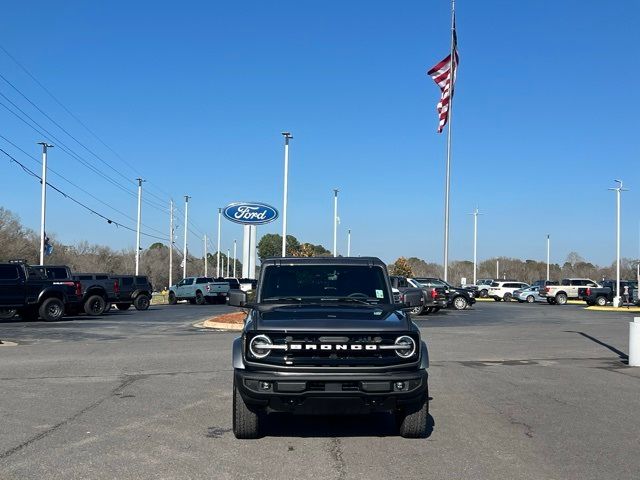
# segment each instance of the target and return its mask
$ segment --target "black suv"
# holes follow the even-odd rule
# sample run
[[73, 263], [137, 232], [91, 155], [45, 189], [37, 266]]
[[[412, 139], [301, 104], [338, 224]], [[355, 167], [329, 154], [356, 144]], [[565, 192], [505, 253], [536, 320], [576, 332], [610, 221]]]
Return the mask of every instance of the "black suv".
[[250, 309], [242, 334], [233, 344], [234, 387], [233, 394], [233, 430], [236, 438], [255, 438], [260, 436], [260, 426], [264, 415], [272, 411], [311, 414], [367, 414], [373, 412], [391, 412], [396, 415], [401, 435], [405, 437], [425, 437], [428, 432], [428, 389], [427, 380], [428, 352], [419, 330], [404, 311], [422, 304], [421, 290], [405, 293], [405, 304], [394, 303], [386, 266], [377, 258], [323, 258], [289, 258], [267, 259], [262, 264], [255, 303], [248, 304], [245, 291], [231, 290], [228, 304]]
[[126, 310], [130, 308], [132, 303], [137, 310], [147, 310], [151, 303], [153, 288], [151, 284], [146, 276], [141, 276], [126, 275], [122, 276], [111, 276], [112, 280], [117, 280], [119, 292], [118, 300], [115, 304], [118, 310]]
[[47, 279], [39, 271], [23, 262], [13, 262], [9, 263], [0, 263], [0, 318], [11, 318], [16, 312], [25, 320], [35, 320], [39, 317], [47, 321], [57, 321], [63, 317], [66, 309], [73, 309], [80, 305], [82, 294], [82, 288], [79, 282], [68, 280], [59, 280]]

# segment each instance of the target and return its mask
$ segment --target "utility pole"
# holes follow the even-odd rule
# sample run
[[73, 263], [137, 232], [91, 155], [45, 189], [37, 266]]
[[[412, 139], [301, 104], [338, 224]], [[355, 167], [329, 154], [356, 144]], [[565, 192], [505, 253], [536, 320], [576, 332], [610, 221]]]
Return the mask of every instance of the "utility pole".
[[221, 273], [220, 266], [221, 268], [220, 259], [221, 237], [221, 224], [222, 212], [222, 208], [218, 208], [218, 218], [217, 241], [217, 268], [216, 273], [217, 277], [221, 277]]
[[616, 192], [616, 295], [613, 302], [614, 307], [621, 307], [620, 277], [620, 263], [621, 229], [621, 192], [628, 190], [623, 188], [623, 181], [615, 179], [614, 181], [619, 184], [617, 187], [607, 189]]
[[230, 251], [228, 248], [227, 252], [227, 256], [226, 271], [226, 278], [229, 278], [230, 258]]
[[478, 221], [478, 215], [482, 215], [477, 207], [476, 207], [473, 213], [469, 214], [474, 216], [474, 229], [473, 252], [473, 284], [476, 285], [477, 279], [477, 243]]
[[547, 263], [546, 276], [546, 280], [549, 281], [550, 279], [550, 236], [551, 235], [547, 234]]
[[208, 235], [204, 234], [204, 275], [205, 277], [208, 276], [208, 267], [207, 248], [207, 236]]
[[288, 194], [288, 176], [289, 154], [289, 141], [293, 138], [290, 132], [281, 132], [285, 139], [284, 156], [284, 173], [283, 204], [283, 209], [282, 252], [282, 257], [286, 257], [286, 247], [287, 225], [287, 216]]
[[238, 241], [234, 240], [233, 245], [233, 277], [236, 278], [236, 272], [237, 254], [237, 242]]
[[48, 148], [53, 148], [53, 146], [45, 142], [40, 142], [37, 144], [42, 145], [42, 175], [41, 182], [42, 180], [41, 197], [41, 209], [40, 254], [40, 265], [44, 265], [45, 249], [45, 245], [46, 203], [47, 168], [47, 152]]
[[338, 194], [339, 190], [334, 188], [334, 217], [333, 221], [334, 225], [333, 238], [333, 256], [337, 258], [337, 235], [338, 213]]
[[499, 260], [496, 260], [496, 279], [499, 279]]
[[351, 229], [348, 229], [347, 248], [347, 257], [350, 257], [351, 255]]
[[191, 197], [185, 194], [185, 210], [184, 233], [184, 242], [183, 255], [184, 253], [183, 262], [183, 278], [186, 278], [187, 274], [187, 261], [188, 249], [187, 245], [188, 223], [188, 204]]
[[173, 234], [174, 236], [173, 215], [173, 201], [171, 198], [170, 203], [170, 225], [169, 248], [169, 287], [171, 287], [173, 283], [173, 251], [174, 239]]
[[138, 186], [137, 218], [136, 244], [135, 270], [136, 275], [139, 275], [139, 270], [141, 241], [140, 237], [141, 223], [141, 208], [142, 188], [142, 184], [145, 180], [141, 178], [137, 178]]

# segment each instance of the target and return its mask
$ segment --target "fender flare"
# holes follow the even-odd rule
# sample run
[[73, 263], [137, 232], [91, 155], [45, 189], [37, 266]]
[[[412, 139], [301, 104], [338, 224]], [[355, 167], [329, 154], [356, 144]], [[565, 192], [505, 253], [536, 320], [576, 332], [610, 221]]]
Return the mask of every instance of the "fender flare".
[[242, 352], [242, 337], [238, 337], [234, 339], [232, 349], [232, 363], [234, 369], [240, 369], [245, 370], [245, 365]]
[[50, 288], [44, 288], [38, 295], [36, 304], [41, 304], [45, 300], [52, 297], [57, 298], [66, 304], [67, 300], [66, 295], [62, 292], [58, 290]]
[[421, 358], [420, 369], [428, 369], [429, 367], [429, 355], [427, 345], [425, 341], [421, 341]]
[[146, 295], [150, 297], [152, 297], [152, 294], [147, 291], [143, 289], [136, 289], [138, 290], [134, 290], [131, 295], [131, 299], [133, 300], [139, 296], [142, 295]]

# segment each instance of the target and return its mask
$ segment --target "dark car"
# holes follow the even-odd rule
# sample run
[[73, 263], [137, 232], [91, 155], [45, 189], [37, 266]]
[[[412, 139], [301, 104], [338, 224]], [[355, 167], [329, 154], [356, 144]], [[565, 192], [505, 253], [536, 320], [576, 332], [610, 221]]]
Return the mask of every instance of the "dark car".
[[71, 314], [76, 314], [82, 311], [88, 315], [101, 315], [110, 307], [112, 302], [116, 302], [119, 297], [119, 289], [118, 282], [113, 279], [106, 273], [72, 273], [68, 266], [63, 266], [39, 265], [34, 267], [38, 271], [47, 278], [58, 280], [71, 280], [80, 282], [82, 286], [83, 296], [80, 305], [75, 309], [67, 310]]
[[8, 263], [0, 263], [0, 317], [9, 318], [17, 313], [25, 320], [34, 320], [39, 317], [47, 321], [57, 321], [64, 316], [65, 310], [75, 308], [79, 305], [82, 297], [82, 288], [80, 283], [70, 280], [56, 280], [47, 278], [34, 268], [23, 262], [12, 262]]
[[118, 299], [115, 304], [118, 310], [126, 310], [130, 308], [132, 303], [137, 310], [147, 310], [151, 303], [153, 288], [151, 284], [146, 276], [123, 275], [118, 276], [112, 275], [111, 278], [118, 281], [119, 295]]
[[250, 309], [241, 336], [233, 342], [234, 385], [233, 390], [233, 430], [236, 438], [255, 438], [260, 436], [264, 418], [269, 412], [283, 412], [303, 414], [368, 414], [374, 412], [389, 412], [395, 415], [401, 435], [405, 437], [424, 437], [428, 431], [428, 391], [427, 380], [428, 352], [419, 330], [404, 311], [421, 304], [421, 292], [406, 294], [404, 306], [394, 303], [385, 264], [377, 258], [347, 258], [318, 257], [265, 259], [262, 265], [255, 302], [248, 305], [246, 292], [237, 289], [230, 292], [229, 305]]
[[476, 301], [474, 292], [471, 288], [455, 287], [441, 279], [432, 277], [422, 277], [413, 279], [423, 285], [430, 288], [435, 287], [444, 287], [446, 292], [448, 301], [447, 306], [458, 310], [463, 310], [469, 306], [473, 305]]
[[423, 291], [423, 302], [421, 306], [416, 307], [410, 311], [411, 315], [417, 316], [423, 314], [428, 314], [446, 307], [448, 302], [444, 287], [427, 287], [422, 285], [413, 279], [409, 279], [403, 276], [395, 276], [390, 276], [390, 281], [393, 288], [397, 289], [401, 293], [397, 301], [402, 302], [403, 296], [406, 292], [418, 290]]

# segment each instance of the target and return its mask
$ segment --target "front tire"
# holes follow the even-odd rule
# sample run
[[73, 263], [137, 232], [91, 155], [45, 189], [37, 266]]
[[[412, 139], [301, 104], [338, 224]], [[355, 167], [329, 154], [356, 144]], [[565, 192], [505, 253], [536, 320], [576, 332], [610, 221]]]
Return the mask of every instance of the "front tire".
[[98, 316], [103, 314], [106, 308], [106, 301], [102, 296], [98, 295], [91, 295], [87, 300], [84, 305], [84, 311], [87, 315], [94, 316]]
[[600, 296], [596, 298], [596, 304], [599, 306], [606, 306], [607, 301], [605, 297], [601, 296]]
[[416, 405], [407, 408], [397, 414], [400, 435], [404, 438], [423, 438], [427, 436], [428, 430], [428, 414], [429, 407], [428, 400], [426, 397], [423, 401]]
[[512, 294], [507, 292], [507, 293], [504, 294], [503, 299], [504, 302], [510, 302], [512, 299]]
[[453, 307], [457, 310], [464, 310], [468, 305], [467, 299], [461, 296], [457, 296], [453, 301]]
[[486, 289], [482, 289], [479, 296], [482, 298], [487, 298], [488, 296], [488, 290]]
[[567, 302], [567, 295], [563, 293], [558, 293], [555, 298], [555, 303], [559, 305], [565, 305]]
[[534, 303], [535, 301], [535, 299], [533, 295], [528, 295], [526, 299], [527, 303]]
[[233, 393], [233, 431], [236, 438], [241, 439], [255, 439], [260, 437], [260, 413], [258, 409], [245, 403], [237, 389], [234, 378]]
[[150, 304], [150, 298], [146, 295], [139, 295], [139, 296], [135, 298], [133, 304], [136, 309], [137, 310], [141, 311], [146, 310], [149, 308]]
[[64, 303], [60, 299], [56, 298], [47, 298], [40, 306], [38, 312], [39, 316], [46, 321], [52, 322], [60, 320], [64, 314]]

